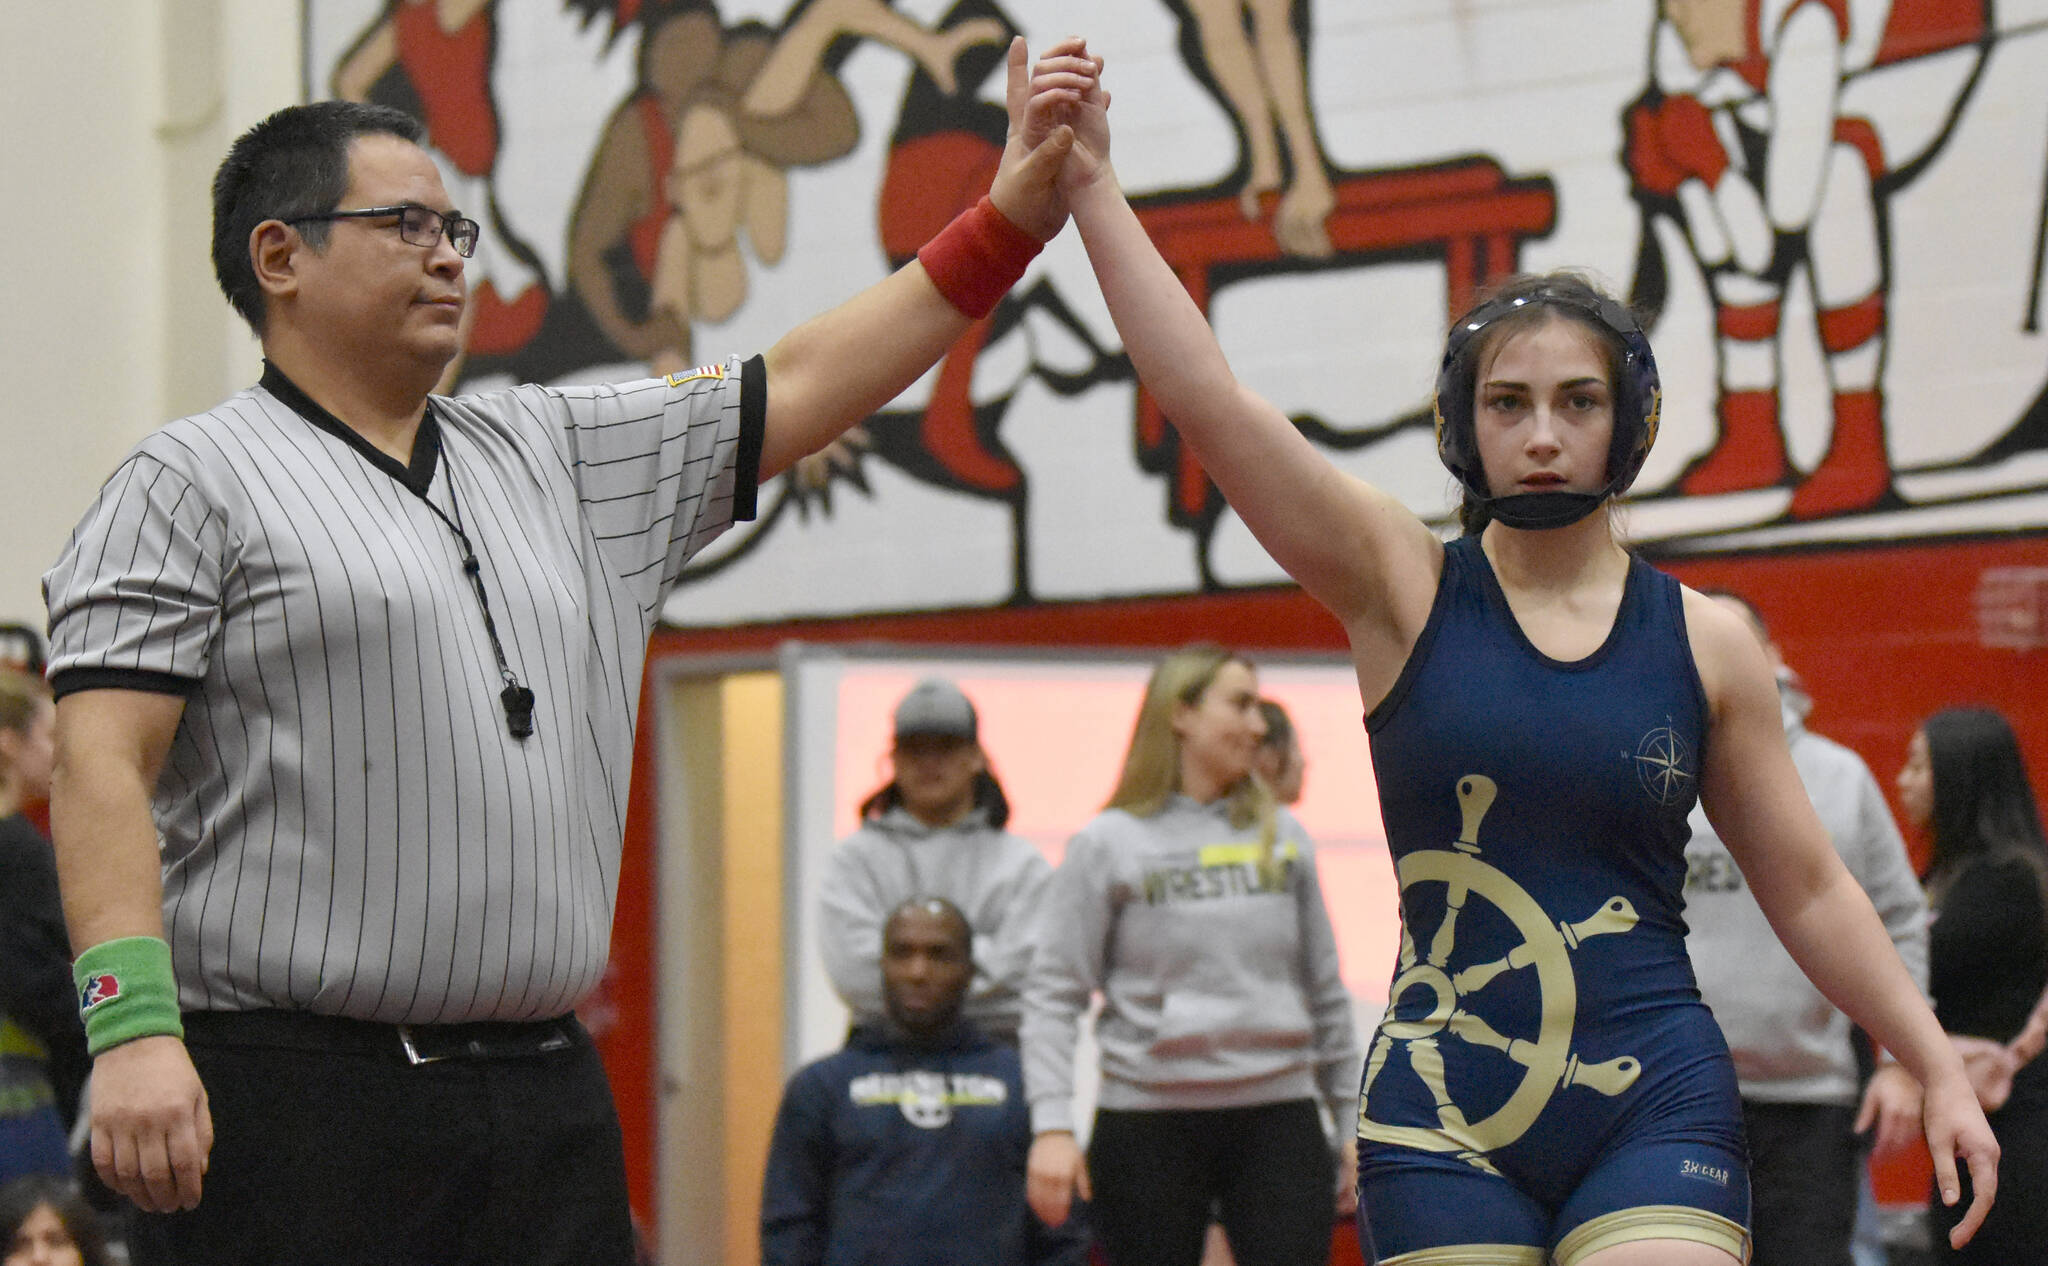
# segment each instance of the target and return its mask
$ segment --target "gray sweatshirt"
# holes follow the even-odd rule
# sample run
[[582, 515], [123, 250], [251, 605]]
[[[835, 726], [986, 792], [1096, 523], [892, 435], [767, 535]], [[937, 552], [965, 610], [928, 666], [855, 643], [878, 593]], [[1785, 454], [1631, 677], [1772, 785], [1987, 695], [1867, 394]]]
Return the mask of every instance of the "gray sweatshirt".
[[[1742, 1097], [1764, 1103], [1855, 1105], [1859, 1093], [1848, 1018], [1834, 1008], [1800, 970], [1770, 928], [1733, 859], [1699, 808], [1694, 808], [1686, 884], [1688, 948], [1704, 999], [1712, 1010], [1732, 1050]], [[1790, 685], [1781, 688], [1786, 734], [1796, 768], [1820, 818], [1847, 867], [1872, 900], [1904, 962], [1924, 994], [1927, 981], [1927, 908], [1902, 840], [1875, 779], [1861, 758], [1849, 749], [1805, 729], [1802, 721], [1811, 704]]]
[[821, 940], [827, 974], [860, 1025], [882, 1021], [881, 941], [883, 922], [895, 907], [914, 896], [938, 895], [956, 904], [973, 928], [975, 973], [963, 1014], [984, 1031], [1003, 1038], [1016, 1034], [1019, 1025], [1020, 991], [1031, 953], [1033, 916], [1053, 871], [1035, 845], [1025, 838], [989, 827], [985, 812], [978, 808], [953, 825], [933, 829], [899, 806], [871, 819], [833, 851], [821, 892]]
[[1098, 988], [1105, 999], [1095, 1028], [1101, 1066], [1100, 1107], [1124, 1110], [1241, 1107], [1312, 1097], [1325, 1102], [1341, 1127], [1356, 1115], [1358, 1054], [1350, 997], [1340, 977], [1336, 946], [1316, 875], [1312, 845], [1296, 819], [1281, 809], [1271, 863], [1259, 865], [1258, 828], [1233, 829], [1223, 802], [1205, 806], [1178, 794], [1150, 819], [1109, 809], [1075, 835], [1047, 894], [1025, 997], [1024, 1069], [1034, 1131], [1073, 1129], [1073, 1063], [1080, 1019]]

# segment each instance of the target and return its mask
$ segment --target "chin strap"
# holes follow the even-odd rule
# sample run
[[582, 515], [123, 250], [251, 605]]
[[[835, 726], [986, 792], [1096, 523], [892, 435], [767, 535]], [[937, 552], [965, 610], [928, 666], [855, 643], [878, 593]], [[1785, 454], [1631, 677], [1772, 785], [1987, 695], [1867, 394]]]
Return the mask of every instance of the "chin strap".
[[1596, 493], [1565, 491], [1522, 493], [1484, 499], [1483, 504], [1494, 520], [1512, 528], [1534, 530], [1559, 528], [1575, 524], [1592, 514], [1609, 497], [1610, 489]]
[[[1478, 498], [1493, 519], [1508, 527], [1526, 530], [1542, 530], [1566, 527], [1585, 519], [1633, 480], [1634, 471], [1613, 478], [1596, 493], [1564, 490], [1524, 493]], [[1464, 484], [1467, 494], [1477, 496], [1478, 491], [1471, 481]]]

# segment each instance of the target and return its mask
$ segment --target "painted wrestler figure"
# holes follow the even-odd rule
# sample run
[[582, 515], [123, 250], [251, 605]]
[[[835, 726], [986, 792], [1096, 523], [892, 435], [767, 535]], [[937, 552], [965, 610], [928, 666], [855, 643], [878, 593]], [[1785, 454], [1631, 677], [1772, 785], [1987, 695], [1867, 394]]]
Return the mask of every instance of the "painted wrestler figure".
[[[1272, 231], [1283, 252], [1304, 257], [1328, 257], [1334, 252], [1324, 223], [1337, 203], [1316, 135], [1314, 115], [1308, 99], [1304, 49], [1292, 19], [1297, 0], [1168, 0], [1184, 16], [1207, 71], [1244, 133], [1248, 171], [1239, 202], [1246, 219], [1259, 218], [1262, 194], [1279, 193]], [[1283, 184], [1282, 144], [1289, 170]]]
[[852, 98], [824, 60], [834, 41], [847, 36], [870, 38], [906, 52], [945, 89], [954, 85], [954, 62], [968, 47], [999, 42], [1005, 31], [994, 19], [969, 19], [939, 32], [926, 29], [880, 0], [809, 0], [783, 30], [770, 36], [752, 27], [726, 28], [710, 6], [693, 6], [649, 18], [641, 37], [637, 86], [609, 119], [578, 198], [570, 229], [570, 283], [603, 333], [628, 360], [646, 362], [655, 372], [675, 372], [691, 365], [690, 323], [727, 317], [743, 303], [748, 280], [740, 249], [742, 229], [757, 258], [772, 264], [781, 258], [787, 217], [787, 168], [825, 163], [852, 151], [860, 133]]
[[1958, 1156], [1976, 1183], [1955, 1237], [1966, 1240], [1992, 1203], [1998, 1151], [1962, 1065], [1813, 811], [1786, 748], [1776, 690], [1760, 644], [1735, 616], [1632, 556], [1617, 540], [1613, 509], [1655, 441], [1661, 394], [1650, 345], [1628, 310], [1573, 273], [1516, 279], [1454, 322], [1437, 387], [1440, 456], [1463, 488], [1462, 538], [1446, 544], [1395, 498], [1336, 470], [1279, 410], [1236, 379], [1201, 313], [1147, 238], [1114, 178], [1100, 62], [1069, 40], [1040, 63], [1033, 90], [1058, 95], [1079, 139], [1061, 175], [1075, 221], [1134, 367], [1268, 553], [1343, 623], [1358, 676], [1401, 897], [1404, 937], [1385, 1017], [1367, 1052], [1359, 1120], [1360, 1231], [1370, 1257], [1380, 1262], [1595, 1266], [1723, 1266], [1746, 1260], [1748, 1196], [1733, 1064], [1711, 1015], [1697, 1000], [1680, 917], [1687, 812], [1700, 801], [1798, 965], [1925, 1086], [1923, 1125], [1946, 1201], [1959, 1200]]
[[[1791, 517], [1809, 519], [1878, 507], [1891, 492], [1881, 377], [1888, 345], [1887, 196], [1946, 140], [1984, 62], [1990, 20], [1984, 0], [1664, 0], [1652, 52], [1655, 94], [1630, 112], [1628, 156], [1633, 176], [1645, 191], [1676, 198], [1695, 254], [1715, 300], [1720, 372], [1719, 440], [1682, 478], [1681, 490], [1699, 496], [1795, 483]], [[1779, 412], [1783, 304], [1788, 282], [1804, 266], [1816, 306], [1812, 337], [1825, 358], [1832, 412], [1829, 444], [1817, 467], [1797, 473], [1788, 459]], [[1886, 81], [1888, 68], [1912, 66], [1912, 91]]]

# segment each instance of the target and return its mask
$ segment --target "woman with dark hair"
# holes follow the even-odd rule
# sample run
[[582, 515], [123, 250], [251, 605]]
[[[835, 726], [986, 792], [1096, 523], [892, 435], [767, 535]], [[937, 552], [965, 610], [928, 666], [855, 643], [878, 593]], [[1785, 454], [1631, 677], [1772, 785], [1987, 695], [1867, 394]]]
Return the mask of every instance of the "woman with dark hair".
[[0, 1266], [114, 1266], [95, 1215], [73, 1185], [53, 1177], [37, 1176], [19, 1179], [0, 1188], [0, 1244], [5, 1246]]
[[[2004, 717], [1988, 708], [1960, 708], [1935, 713], [1913, 734], [1898, 781], [1901, 805], [1910, 824], [1927, 833], [1932, 859], [1926, 878], [1933, 915], [1930, 931], [1930, 988], [1937, 1015], [1962, 1052], [2001, 1146], [2001, 1184], [2018, 1198], [2000, 1201], [1967, 1248], [1942, 1254], [1942, 1260], [2004, 1264], [2048, 1261], [2048, 1063], [2011, 1049], [2048, 985], [2048, 846], [2016, 737]], [[1933, 1202], [1934, 1224], [1945, 1229], [1956, 1221], [1955, 1210]]]
[[[1213, 1209], [1239, 1266], [1296, 1266], [1328, 1260], [1342, 1145], [1331, 1143], [1322, 1121], [1326, 1108], [1344, 1139], [1353, 1114], [1358, 1041], [1308, 837], [1253, 769], [1265, 728], [1252, 666], [1221, 647], [1196, 645], [1168, 655], [1151, 675], [1116, 788], [1104, 810], [1073, 837], [1047, 896], [1027, 991], [1023, 1054], [1035, 1138], [1028, 1161], [1028, 1197], [1040, 1220], [1059, 1226], [1076, 1191], [1088, 1198], [1094, 1233], [1115, 1266], [1197, 1266]], [[1102, 1075], [1086, 1160], [1075, 1139], [1074, 1062], [1079, 1024], [1099, 990], [1103, 1006], [1094, 1026]]]
[[965, 695], [949, 680], [929, 677], [900, 701], [893, 718], [892, 778], [860, 804], [861, 828], [835, 848], [822, 887], [821, 929], [826, 970], [858, 1025], [884, 1023], [881, 959], [882, 928], [890, 912], [914, 895], [940, 895], [964, 912], [973, 931], [975, 974], [962, 1014], [986, 1034], [1013, 1043], [1019, 1026], [1019, 993], [1029, 960], [1032, 916], [1052, 869], [1033, 843], [1005, 830], [1011, 808], [979, 742], [977, 713]]
[[1283, 706], [1273, 699], [1262, 699], [1259, 706], [1267, 730], [1255, 761], [1255, 769], [1279, 803], [1292, 806], [1301, 799], [1305, 774], [1305, 760], [1293, 722]]
[[1338, 469], [1284, 412], [1237, 380], [1201, 310], [1150, 240], [1114, 178], [1100, 62], [1069, 40], [1041, 59], [1032, 86], [1076, 132], [1060, 184], [1137, 377], [1258, 541], [1345, 629], [1365, 705], [1383, 818], [1397, 871], [1404, 932], [1385, 1017], [1368, 1051], [1359, 1120], [1360, 1236], [1377, 1261], [1726, 1266], [1748, 1259], [1746, 1161], [1732, 1058], [1691, 974], [1682, 913], [1688, 811], [1700, 801], [1801, 970], [1926, 1086], [1923, 1120], [1944, 1198], [1956, 1198], [1958, 1155], [1977, 1177], [1976, 1199], [1953, 1234], [1967, 1240], [1994, 1195], [1997, 1148], [1962, 1065], [1812, 808], [1787, 749], [1777, 691], [1760, 643], [1737, 616], [1631, 555], [1618, 536], [1614, 500], [1632, 484], [1658, 432], [1660, 385], [1648, 338], [1625, 306], [1573, 273], [1515, 278], [1455, 319], [1445, 342], [1434, 393], [1438, 455], [1460, 486], [1462, 538], [1447, 543], [1400, 499]]

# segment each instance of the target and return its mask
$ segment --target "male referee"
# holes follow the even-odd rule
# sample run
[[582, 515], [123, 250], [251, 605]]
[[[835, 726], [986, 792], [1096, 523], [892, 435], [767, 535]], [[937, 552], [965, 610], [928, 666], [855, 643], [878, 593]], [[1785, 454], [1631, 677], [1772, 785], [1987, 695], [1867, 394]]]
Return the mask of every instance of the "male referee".
[[94, 1072], [91, 1152], [102, 1176], [146, 1211], [133, 1251], [137, 1263], [629, 1263], [632, 1255], [619, 1132], [603, 1071], [571, 1008], [598, 979], [608, 952], [642, 666], [651, 625], [685, 560], [754, 506], [756, 486], [908, 387], [1001, 295], [1066, 215], [1053, 183], [1072, 138], [1028, 92], [1021, 39], [1009, 54], [1009, 138], [990, 197], [935, 238], [916, 261], [751, 358], [621, 386], [428, 398], [457, 344], [477, 224], [452, 205], [413, 119], [379, 107], [330, 102], [281, 110], [237, 140], [214, 179], [214, 263], [222, 290], [259, 335], [267, 361], [260, 384], [147, 437], [114, 472], [46, 579], [59, 731], [52, 823]]

